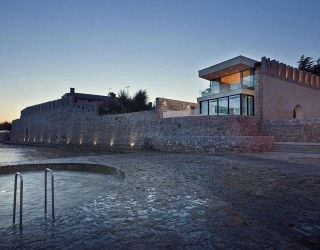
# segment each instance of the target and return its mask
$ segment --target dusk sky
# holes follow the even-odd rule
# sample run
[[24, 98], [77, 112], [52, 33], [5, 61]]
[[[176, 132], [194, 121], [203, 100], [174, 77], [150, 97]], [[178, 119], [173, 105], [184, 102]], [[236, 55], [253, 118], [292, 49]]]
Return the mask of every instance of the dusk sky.
[[116, 93], [128, 86], [131, 95], [140, 89], [146, 89], [152, 102], [158, 97], [196, 102], [200, 90], [208, 87], [208, 82], [198, 78], [198, 70], [239, 55], [258, 60], [263, 56], [296, 66], [302, 54], [317, 59], [320, 55], [320, 0], [301, 1], [295, 0], [270, 0], [266, 1], [250, 0], [243, 1], [235, 0], [222, 1], [206, 0], [78, 0], [0, 0], [0, 122], [13, 120], [19, 118], [21, 110], [28, 106], [58, 99], [73, 86], [77, 92], [103, 95], [107, 95], [110, 90]]

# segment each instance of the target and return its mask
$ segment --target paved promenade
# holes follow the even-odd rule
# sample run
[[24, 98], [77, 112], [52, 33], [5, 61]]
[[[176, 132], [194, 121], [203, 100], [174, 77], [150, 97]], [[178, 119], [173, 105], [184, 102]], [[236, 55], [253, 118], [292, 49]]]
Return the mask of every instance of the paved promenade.
[[77, 156], [53, 153], [51, 158], [46, 148], [45, 159], [41, 150], [31, 159], [18, 163], [90, 163], [106, 165], [120, 169], [125, 173], [125, 179], [121, 187], [111, 193], [99, 194], [92, 201], [65, 211], [60, 211], [54, 224], [39, 219], [26, 223], [21, 234], [17, 228], [8, 227], [0, 230], [0, 249], [63, 249], [225, 249], [320, 249], [320, 155], [312, 155], [277, 153], [249, 154], [225, 154], [220, 156], [204, 154], [169, 154], [150, 152], [138, 152], [119, 154]]

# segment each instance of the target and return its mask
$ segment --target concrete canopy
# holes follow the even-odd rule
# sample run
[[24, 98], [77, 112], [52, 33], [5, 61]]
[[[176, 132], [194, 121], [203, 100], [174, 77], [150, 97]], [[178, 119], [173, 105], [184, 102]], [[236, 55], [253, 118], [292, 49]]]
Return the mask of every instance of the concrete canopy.
[[240, 55], [236, 57], [220, 63], [207, 68], [203, 69], [199, 71], [199, 77], [207, 80], [211, 80], [242, 71], [247, 69], [254, 68], [255, 64], [259, 62], [257, 61]]

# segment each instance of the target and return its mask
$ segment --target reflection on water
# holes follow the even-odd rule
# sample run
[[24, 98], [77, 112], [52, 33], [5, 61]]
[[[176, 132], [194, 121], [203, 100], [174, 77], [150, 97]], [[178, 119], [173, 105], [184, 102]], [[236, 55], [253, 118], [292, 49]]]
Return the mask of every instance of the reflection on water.
[[[69, 207], [77, 206], [94, 199], [101, 195], [112, 192], [112, 190], [118, 187], [121, 183], [120, 179], [116, 176], [97, 173], [74, 171], [54, 171], [55, 177], [55, 209], [57, 216], [65, 209]], [[23, 172], [24, 182], [23, 222], [41, 217], [44, 217], [44, 171], [39, 171], [35, 172]], [[8, 174], [4, 175], [0, 175], [0, 227], [5, 227], [11, 225], [12, 221], [13, 198], [14, 174]], [[48, 176], [48, 215], [51, 216], [51, 184], [50, 173]], [[19, 200], [20, 182], [18, 182], [17, 209], [17, 213], [16, 222], [19, 222]]]
[[0, 163], [8, 163], [20, 161], [36, 160], [47, 159], [67, 157], [79, 156], [88, 155], [93, 155], [93, 153], [87, 152], [66, 151], [61, 149], [41, 147], [23, 146], [20, 145], [18, 146], [9, 145], [0, 143]]

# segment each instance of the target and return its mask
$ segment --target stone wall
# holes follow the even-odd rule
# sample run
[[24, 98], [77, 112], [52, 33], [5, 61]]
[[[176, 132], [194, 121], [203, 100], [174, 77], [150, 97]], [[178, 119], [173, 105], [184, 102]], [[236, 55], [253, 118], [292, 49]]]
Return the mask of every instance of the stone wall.
[[98, 116], [96, 112], [92, 112], [90, 103], [84, 103], [82, 104], [52, 109], [49, 111], [45, 110], [30, 114], [18, 120], [13, 121], [12, 128], [12, 140], [15, 141], [56, 144], [85, 145], [122, 145], [120, 146], [141, 145], [143, 142], [144, 135], [152, 125], [148, 125], [153, 121], [156, 121], [156, 111], [149, 111], [125, 114]]
[[259, 105], [256, 106], [257, 114], [264, 120], [275, 120], [292, 119], [295, 108], [299, 106], [300, 112], [300, 118], [308, 119], [320, 116], [320, 110], [318, 106], [320, 98], [320, 77], [278, 62], [274, 60], [266, 59], [264, 56], [261, 61], [260, 76], [259, 82], [256, 86], [256, 101], [259, 101]]
[[262, 135], [270, 136], [274, 136], [275, 141], [280, 142], [320, 142], [320, 118], [313, 118], [315, 119], [299, 120], [300, 119], [283, 120], [261, 121], [261, 129]]
[[162, 98], [156, 98], [156, 108], [158, 117], [161, 118], [163, 117], [163, 113], [169, 111], [182, 111], [192, 109], [199, 109], [199, 105], [198, 103], [188, 102], [170, 99]]
[[320, 90], [320, 77], [305, 71], [297, 69], [283, 63], [279, 63], [278, 61], [274, 60], [267, 59], [266, 57], [262, 57], [261, 62], [261, 74], [272, 77], [273, 78], [279, 79], [290, 82], [307, 87], [314, 88], [312, 89]]
[[151, 147], [157, 150], [171, 152], [199, 152], [214, 153], [226, 151], [245, 152], [263, 152], [272, 150], [274, 140], [273, 136], [202, 136], [198, 135], [196, 136], [186, 136], [174, 137], [166, 136], [150, 138], [150, 141], [152, 141]]
[[10, 140], [10, 131], [0, 131], [0, 141], [6, 141]]
[[157, 117], [158, 115], [157, 110], [150, 111], [113, 115], [99, 116], [89, 108], [87, 108], [88, 103], [80, 105], [72, 105], [46, 110], [40, 110], [25, 115], [18, 120], [13, 121], [11, 141], [34, 143], [38, 143], [66, 145], [83, 145], [95, 147], [103, 147], [107, 148], [114, 147], [141, 147], [165, 151], [187, 152], [191, 151], [200, 152], [212, 152], [217, 149], [241, 151], [265, 151], [271, 149], [273, 141], [273, 137], [259, 137], [260, 132], [259, 119], [254, 117], [238, 116], [209, 116], [187, 117], [172, 118], [162, 119]]

